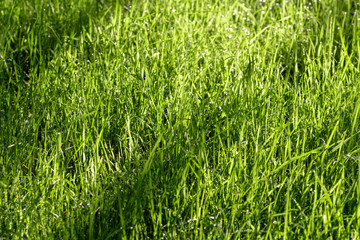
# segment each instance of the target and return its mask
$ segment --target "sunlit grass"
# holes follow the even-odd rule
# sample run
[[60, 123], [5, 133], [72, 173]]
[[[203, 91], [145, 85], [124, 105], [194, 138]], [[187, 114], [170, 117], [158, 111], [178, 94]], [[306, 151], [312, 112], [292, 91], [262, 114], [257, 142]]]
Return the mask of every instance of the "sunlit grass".
[[116, 1], [6, 0], [0, 2], [0, 143], [0, 239], [239, 239], [350, 239], [358, 239], [360, 226], [360, 173], [360, 124], [359, 41], [360, 5], [355, 1], [284, 1], [280, 0], [240, 1]]

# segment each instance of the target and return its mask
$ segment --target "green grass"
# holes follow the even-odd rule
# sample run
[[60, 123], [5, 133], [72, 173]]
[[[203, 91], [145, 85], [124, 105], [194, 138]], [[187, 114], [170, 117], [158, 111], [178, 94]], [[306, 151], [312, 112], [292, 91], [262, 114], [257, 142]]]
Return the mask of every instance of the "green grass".
[[288, 0], [195, 1], [173, 0], [136, 1], [54, 0], [2, 0], [0, 7], [0, 239], [309, 239], [360, 239], [360, 217], [360, 60], [360, 5], [354, 0]]

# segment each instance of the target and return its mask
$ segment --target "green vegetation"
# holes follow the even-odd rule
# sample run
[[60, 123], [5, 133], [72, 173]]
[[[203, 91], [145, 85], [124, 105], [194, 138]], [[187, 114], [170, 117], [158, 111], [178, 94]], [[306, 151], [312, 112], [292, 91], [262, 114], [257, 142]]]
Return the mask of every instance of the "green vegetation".
[[240, 0], [196, 0], [113, 1], [91, 0], [2, 0], [0, 7], [0, 239], [287, 239], [360, 239], [360, 217], [360, 65], [360, 5], [354, 0]]

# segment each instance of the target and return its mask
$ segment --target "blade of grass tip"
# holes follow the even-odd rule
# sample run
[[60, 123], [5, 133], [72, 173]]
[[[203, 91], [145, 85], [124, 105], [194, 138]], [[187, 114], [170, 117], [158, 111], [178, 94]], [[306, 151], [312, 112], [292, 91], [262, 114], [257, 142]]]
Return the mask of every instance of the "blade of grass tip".
[[[84, 117], [89, 116], [92, 114], [94, 114], [94, 115], [90, 129], [94, 129], [93, 128], [97, 114], [98, 114], [98, 111], [102, 102], [102, 100], [101, 98], [96, 108], [97, 109], [88, 114], [84, 115]], [[87, 143], [89, 139], [91, 136], [91, 134], [88, 134], [84, 142], [80, 145], [76, 151], [75, 150], [74, 156], [78, 153], [85, 143]]]
[[252, 44], [257, 38], [259, 36], [267, 29], [271, 26], [269, 25], [264, 28], [251, 39], [249, 44], [252, 45]]
[[311, 155], [320, 153], [321, 151], [324, 147], [322, 146], [302, 154], [298, 156], [296, 156], [292, 158], [288, 161], [283, 164], [271, 172], [270, 173], [270, 174], [274, 174], [276, 173], [291, 163], [299, 159], [305, 158]]
[[316, 174], [315, 176], [315, 179], [318, 184], [319, 184], [321, 188], [324, 193], [322, 194], [321, 195], [328, 201], [329, 205], [332, 209], [333, 206], [333, 203], [330, 197], [331, 196], [328, 190], [326, 189], [323, 179], [319, 178]]
[[355, 109], [353, 115], [353, 119], [352, 124], [351, 135], [349, 136], [353, 136], [355, 129], [356, 128], [358, 127], [357, 124], [359, 116], [360, 106], [360, 99], [359, 99], [356, 104]]
[[[200, 172], [201, 170], [204, 175], [205, 173], [200, 167], [198, 163], [192, 158], [191, 157], [192, 162], [200, 169]], [[195, 174], [196, 178], [199, 179], [199, 177], [195, 170], [191, 165], [191, 163], [189, 166], [194, 174]]]
[[[343, 60], [347, 60], [344, 67], [343, 68], [343, 73], [347, 72], [348, 66], [351, 62], [351, 58], [352, 54], [349, 56], [347, 47], [346, 46], [344, 38], [342, 32], [341, 28], [340, 30], [340, 35], [341, 43], [343, 50], [345, 54], [345, 59]], [[353, 72], [353, 68], [350, 68], [351, 73], [354, 74]]]
[[[326, 153], [327, 153], [327, 149], [328, 150], [332, 139], [336, 131], [339, 121], [338, 120], [336, 124], [335, 125], [335, 126], [332, 131], [327, 141], [325, 148], [325, 150], [322, 155], [321, 160], [321, 164], [323, 168], [323, 165]], [[334, 145], [333, 143], [332, 145]]]
[[276, 148], [277, 144], [277, 143], [282, 135], [283, 131], [285, 130], [285, 126], [282, 126], [280, 130], [281, 131], [274, 131], [271, 136], [267, 139], [266, 140], [264, 144], [265, 146], [272, 138], [273, 140], [273, 142], [271, 147], [270, 152], [268, 155], [266, 160], [265, 163], [268, 163]]
[[[343, 145], [351, 139], [353, 138], [353, 136], [357, 135], [359, 132], [355, 134], [354, 135], [349, 137], [345, 139], [343, 137], [343, 139], [338, 141], [336, 146], [334, 147], [330, 153], [332, 153], [338, 150], [339, 149], [341, 149]], [[345, 138], [346, 135], [346, 130], [343, 135], [344, 135]], [[340, 155], [340, 152], [339, 153]]]
[[286, 196], [285, 205], [285, 213], [284, 217], [285, 219], [284, 234], [284, 239], [288, 239], [289, 224], [291, 223], [291, 202], [290, 193], [292, 192], [292, 188], [293, 182], [292, 184], [293, 178], [293, 176], [291, 175], [287, 182]]
[[148, 159], [145, 164], [144, 168], [142, 172], [142, 175], [144, 175], [149, 172], [150, 169], [153, 161], [154, 157], [156, 151], [159, 146], [162, 139], [162, 135], [160, 135], [157, 140], [148, 158]]
[[130, 124], [131, 121], [130, 120], [129, 116], [127, 116], [127, 129], [129, 140], [129, 148], [130, 160], [132, 156], [132, 151], [133, 141], [131, 133]]

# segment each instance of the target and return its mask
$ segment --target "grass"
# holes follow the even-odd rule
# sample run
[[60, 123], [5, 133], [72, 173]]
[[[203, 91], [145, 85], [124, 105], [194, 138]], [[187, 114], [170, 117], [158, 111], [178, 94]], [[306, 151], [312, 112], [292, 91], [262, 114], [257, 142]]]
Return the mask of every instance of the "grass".
[[359, 67], [360, 39], [360, 7], [356, 0], [333, 1], [285, 0], [198, 1], [162, 0], [147, 1], [43, 0], [5, 0], [0, 2], [0, 154], [0, 239], [276, 239], [359, 239], [360, 219], [360, 96]]

